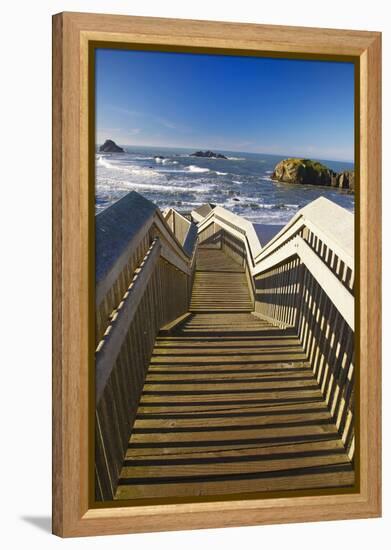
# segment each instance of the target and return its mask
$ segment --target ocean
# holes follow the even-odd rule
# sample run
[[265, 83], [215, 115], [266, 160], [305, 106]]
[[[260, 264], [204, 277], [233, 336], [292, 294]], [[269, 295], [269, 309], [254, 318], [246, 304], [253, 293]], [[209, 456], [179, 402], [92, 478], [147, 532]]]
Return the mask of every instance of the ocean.
[[[135, 190], [153, 202], [162, 210], [167, 207], [173, 207], [179, 211], [190, 211], [207, 202], [222, 206], [254, 223], [269, 224], [286, 224], [299, 209], [320, 196], [324, 196], [350, 211], [354, 212], [354, 194], [333, 188], [304, 185], [292, 185], [271, 181], [271, 175], [276, 164], [286, 156], [221, 151], [228, 159], [210, 159], [189, 156], [195, 149], [177, 149], [167, 148], [123, 146], [125, 153], [96, 153], [96, 213], [100, 212], [130, 191]], [[327, 161], [321, 160], [325, 165], [337, 172], [353, 169], [353, 164], [347, 162]], [[154, 159], [161, 155], [164, 159]]]

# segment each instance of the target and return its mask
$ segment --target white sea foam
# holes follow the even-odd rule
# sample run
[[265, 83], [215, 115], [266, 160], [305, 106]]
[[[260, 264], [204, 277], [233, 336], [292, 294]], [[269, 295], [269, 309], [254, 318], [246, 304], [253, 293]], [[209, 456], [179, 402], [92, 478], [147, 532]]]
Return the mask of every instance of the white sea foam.
[[224, 176], [228, 174], [226, 172], [222, 172], [216, 171], [215, 173], [218, 175]]
[[190, 206], [200, 206], [204, 204], [204, 202], [200, 201], [184, 201], [184, 204]]
[[[117, 189], [126, 190], [137, 189], [148, 190], [152, 192], [169, 192], [180, 193], [203, 194], [210, 192], [210, 186], [208, 184], [188, 187], [175, 185], [169, 185], [166, 183], [141, 182], [130, 180], [114, 180], [105, 184], [98, 184], [97, 188], [100, 192], [105, 191], [110, 192], [113, 188]], [[150, 171], [144, 171], [149, 174], [150, 174]]]
[[99, 156], [98, 159], [98, 164], [108, 169], [121, 170], [119, 171], [126, 169], [127, 168], [121, 167], [110, 162], [105, 158], [103, 156]]
[[133, 161], [148, 160], [153, 160], [154, 157], [150, 156], [132, 156], [131, 160]]
[[184, 192], [194, 191], [196, 190], [188, 189], [187, 187], [162, 184], [144, 183], [135, 182], [129, 181], [130, 182], [124, 181], [123, 184], [127, 187], [137, 189], [142, 189], [159, 192], [160, 191]]
[[157, 170], [147, 169], [149, 168], [143, 168], [136, 165], [134, 166], [124, 166], [115, 164], [102, 157], [98, 157], [98, 165], [110, 170], [125, 172], [135, 176], [139, 176], [144, 178], [147, 177], [160, 177]]
[[144, 169], [139, 167], [129, 167], [127, 170], [130, 174], [139, 177], [147, 177], [157, 178], [161, 177], [157, 170], [154, 170], [147, 168]]
[[237, 160], [239, 161], [246, 160], [245, 158], [241, 157], [227, 157], [228, 160]]
[[205, 173], [210, 171], [210, 169], [206, 168], [199, 167], [194, 165], [190, 165], [188, 168], [189, 171], [192, 172]]
[[157, 169], [154, 171], [160, 174], [177, 174], [184, 173], [189, 174], [189, 171], [186, 169], [165, 168], [164, 168], [160, 169]]
[[178, 161], [173, 161], [172, 159], [166, 158], [163, 159], [158, 157], [155, 157], [154, 159], [156, 163], [165, 165], [170, 164], [178, 164]]

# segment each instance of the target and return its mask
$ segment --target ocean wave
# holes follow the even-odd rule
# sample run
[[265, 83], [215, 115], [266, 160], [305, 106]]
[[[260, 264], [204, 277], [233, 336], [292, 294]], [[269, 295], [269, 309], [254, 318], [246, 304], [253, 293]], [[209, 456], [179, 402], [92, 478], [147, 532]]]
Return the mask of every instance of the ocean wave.
[[245, 158], [241, 157], [227, 157], [228, 160], [235, 160], [239, 161], [246, 160]]
[[110, 170], [125, 172], [132, 175], [142, 177], [160, 177], [159, 173], [160, 171], [149, 168], [143, 168], [139, 166], [122, 166], [114, 164], [108, 161], [102, 157], [98, 157], [98, 165]]
[[210, 171], [210, 169], [206, 168], [199, 167], [194, 165], [190, 165], [188, 168], [188, 171], [192, 172], [205, 173]]
[[166, 165], [171, 164], [178, 164], [178, 161], [173, 161], [172, 159], [166, 158], [154, 157], [155, 163], [160, 164]]
[[153, 170], [157, 173], [162, 174], [179, 174], [183, 173], [185, 174], [189, 174], [189, 171], [186, 169], [167, 168], [166, 168], [161, 168], [163, 169], [159, 169]]
[[154, 157], [150, 156], [132, 156], [131, 159], [132, 161], [149, 160], [153, 160]]
[[148, 190], [154, 192], [169, 192], [180, 193], [201, 194], [205, 194], [209, 192], [211, 186], [207, 184], [189, 187], [175, 185], [171, 185], [164, 183], [142, 182], [136, 182], [129, 180], [122, 180], [120, 181], [116, 180], [115, 182], [111, 183], [97, 185], [97, 190], [101, 192], [104, 191], [109, 192], [115, 186], [116, 190], [120, 188], [123, 190], [139, 189], [144, 190]]
[[124, 181], [126, 182], [122, 182], [125, 186], [131, 189], [142, 189], [159, 192], [160, 191], [164, 191], [181, 192], [185, 193], [194, 190], [189, 190], [187, 187], [162, 184], [144, 183], [134, 182], [128, 181], [130, 182]]
[[[167, 158], [165, 159], [163, 159], [160, 161], [159, 162], [164, 165], [174, 165], [178, 164], [178, 161]], [[158, 162], [157, 159], [156, 162]]]
[[216, 171], [214, 172], [218, 175], [224, 176], [227, 175], [227, 172], [223, 172]]
[[161, 177], [159, 173], [159, 171], [148, 168], [135, 167], [133, 168], [129, 167], [126, 171], [130, 174], [139, 177], [146, 177], [159, 178]]
[[112, 163], [107, 160], [103, 156], [99, 156], [97, 161], [99, 165], [104, 167], [108, 169], [112, 169], [121, 171], [126, 170], [126, 168], [116, 165]]

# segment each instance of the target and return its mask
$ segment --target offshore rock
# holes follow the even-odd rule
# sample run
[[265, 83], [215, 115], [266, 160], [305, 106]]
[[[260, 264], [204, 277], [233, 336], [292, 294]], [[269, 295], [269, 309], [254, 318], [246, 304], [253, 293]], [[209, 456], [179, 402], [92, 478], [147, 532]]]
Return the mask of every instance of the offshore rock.
[[212, 152], [214, 151], [206, 150], [208, 151], [198, 151], [194, 153], [193, 153], [189, 155], [195, 157], [212, 158], [222, 159], [226, 159], [228, 158], [224, 155], [219, 153]]
[[99, 151], [107, 153], [120, 152], [124, 153], [124, 149], [120, 147], [113, 141], [109, 139], [108, 138], [102, 146], [101, 144]]
[[298, 158], [289, 158], [281, 161], [275, 167], [271, 179], [281, 182], [292, 184], [302, 184], [330, 186], [354, 191], [354, 171], [345, 171], [341, 173], [336, 173], [320, 162], [308, 159]]

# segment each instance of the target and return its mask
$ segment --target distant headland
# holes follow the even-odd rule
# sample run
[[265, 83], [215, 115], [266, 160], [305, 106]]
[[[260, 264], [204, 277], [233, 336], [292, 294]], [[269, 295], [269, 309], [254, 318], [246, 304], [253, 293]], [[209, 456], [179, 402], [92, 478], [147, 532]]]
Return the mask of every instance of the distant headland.
[[119, 152], [123, 153], [124, 149], [118, 146], [113, 140], [107, 139], [104, 144], [100, 146], [99, 151], [100, 152], [111, 153], [115, 152], [119, 153]]
[[278, 163], [274, 169], [271, 179], [284, 183], [295, 184], [303, 184], [329, 186], [348, 190], [354, 192], [355, 182], [354, 171], [345, 171], [338, 174], [320, 162], [308, 159], [298, 158], [287, 158]]

